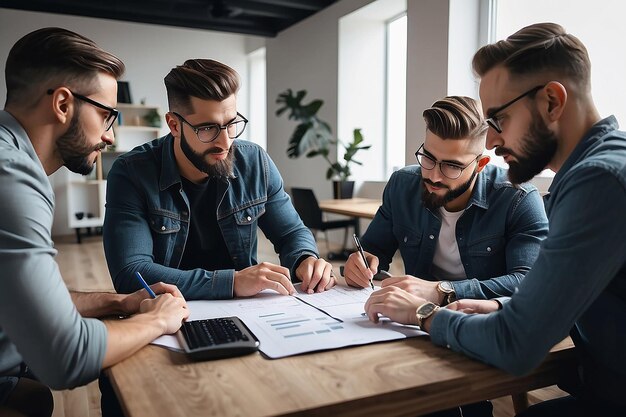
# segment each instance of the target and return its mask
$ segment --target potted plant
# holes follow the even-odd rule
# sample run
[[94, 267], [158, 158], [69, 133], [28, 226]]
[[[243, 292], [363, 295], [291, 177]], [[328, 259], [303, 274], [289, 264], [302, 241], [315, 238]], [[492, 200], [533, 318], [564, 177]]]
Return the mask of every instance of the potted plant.
[[[352, 141], [347, 144], [333, 137], [332, 131], [328, 123], [320, 119], [317, 114], [323, 104], [322, 100], [316, 99], [306, 104], [302, 102], [307, 93], [306, 89], [294, 93], [290, 88], [279, 95], [276, 102], [282, 106], [275, 112], [278, 117], [289, 110], [289, 120], [295, 120], [299, 123], [290, 138], [287, 154], [291, 158], [297, 158], [304, 154], [308, 158], [319, 156], [323, 157], [329, 165], [325, 178], [334, 180], [333, 189], [335, 198], [352, 198], [354, 182], [349, 180], [351, 174], [350, 163], [362, 165], [362, 163], [354, 159], [355, 154], [360, 150], [370, 149], [371, 145], [363, 145], [363, 136], [359, 128], [354, 129]], [[334, 147], [339, 145], [344, 148], [343, 161], [339, 160], [333, 163], [329, 156]]]

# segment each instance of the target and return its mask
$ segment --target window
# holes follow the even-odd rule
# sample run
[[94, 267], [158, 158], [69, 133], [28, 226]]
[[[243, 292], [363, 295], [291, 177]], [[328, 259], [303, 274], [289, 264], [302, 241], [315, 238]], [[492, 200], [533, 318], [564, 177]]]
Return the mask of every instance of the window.
[[246, 139], [258, 144], [264, 149], [267, 149], [267, 134], [266, 123], [267, 119], [266, 90], [266, 67], [265, 48], [259, 48], [248, 55], [248, 71], [249, 111], [244, 115], [250, 121], [247, 129], [244, 133]]
[[393, 171], [403, 167], [405, 159], [406, 125], [406, 77], [407, 55], [407, 14], [403, 14], [387, 22], [386, 26], [387, 32], [386, 48], [387, 52], [386, 85], [386, 115], [385, 119], [386, 133], [385, 154], [386, 152], [385, 178], [389, 177]]
[[[378, 181], [387, 180], [394, 168], [404, 166], [406, 126], [406, 67], [407, 33], [406, 0], [377, 0], [339, 20], [339, 41], [338, 116], [337, 137], [345, 143], [352, 142], [354, 128], [361, 128], [365, 143], [373, 146], [368, 150], [357, 153], [355, 159], [364, 165], [351, 165], [352, 179], [362, 181]], [[341, 148], [338, 153], [339, 158], [343, 156]]]

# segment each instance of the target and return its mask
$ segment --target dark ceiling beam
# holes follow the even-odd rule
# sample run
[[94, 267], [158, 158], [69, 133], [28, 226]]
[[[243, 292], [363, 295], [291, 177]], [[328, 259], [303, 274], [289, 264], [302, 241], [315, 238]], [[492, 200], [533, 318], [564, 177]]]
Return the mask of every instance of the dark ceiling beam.
[[221, 0], [225, 14], [215, 18], [214, 0], [110, 0], [106, 3], [96, 0], [0, 0], [0, 7], [25, 10], [92, 17], [169, 26], [184, 27], [274, 37], [279, 32], [331, 4], [337, 0]]
[[261, 3], [258, 1], [234, 0], [228, 0], [228, 6], [243, 9], [245, 13], [274, 18], [290, 20], [300, 20], [310, 15], [311, 13], [303, 9], [287, 7]]
[[[333, 1], [325, 1], [325, 0], [321, 2], [317, 1], [301, 0], [258, 0], [257, 3], [262, 3], [279, 6], [283, 6], [291, 8], [294, 8], [316, 12], [322, 9], [327, 5], [333, 3]], [[326, 5], [320, 5], [320, 3], [325, 4]]]

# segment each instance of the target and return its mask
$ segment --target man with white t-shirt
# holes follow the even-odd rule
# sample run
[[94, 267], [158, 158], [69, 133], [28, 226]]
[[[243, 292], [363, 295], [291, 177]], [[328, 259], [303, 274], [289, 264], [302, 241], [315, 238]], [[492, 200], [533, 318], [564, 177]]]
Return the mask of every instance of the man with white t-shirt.
[[376, 271], [388, 269], [396, 250], [400, 250], [406, 275], [387, 278], [382, 283], [383, 287], [394, 285], [442, 306], [461, 298], [490, 299], [511, 295], [537, 257], [541, 241], [547, 236], [548, 224], [542, 200], [536, 188], [529, 184], [511, 185], [505, 169], [487, 165], [491, 159], [484, 154], [487, 129], [479, 102], [467, 97], [450, 96], [438, 101], [422, 113], [427, 127], [424, 143], [416, 153], [418, 165], [407, 166], [392, 175], [383, 193], [383, 203], [361, 240], [369, 266], [369, 270], [358, 253], [353, 253], [346, 263], [344, 274], [349, 285], [366, 288]]

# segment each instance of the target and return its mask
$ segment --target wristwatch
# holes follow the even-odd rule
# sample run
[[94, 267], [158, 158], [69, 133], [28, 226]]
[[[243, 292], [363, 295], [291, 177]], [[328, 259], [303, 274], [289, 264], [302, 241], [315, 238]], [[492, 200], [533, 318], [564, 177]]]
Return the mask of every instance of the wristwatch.
[[416, 311], [417, 324], [423, 331], [423, 322], [429, 317], [437, 311], [440, 307], [434, 303], [430, 302], [426, 302], [418, 307]]
[[440, 281], [437, 286], [437, 291], [444, 296], [440, 306], [444, 306], [451, 303], [451, 302], [456, 301], [456, 294], [453, 286], [450, 281]]

